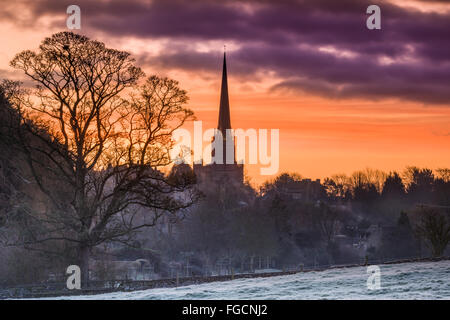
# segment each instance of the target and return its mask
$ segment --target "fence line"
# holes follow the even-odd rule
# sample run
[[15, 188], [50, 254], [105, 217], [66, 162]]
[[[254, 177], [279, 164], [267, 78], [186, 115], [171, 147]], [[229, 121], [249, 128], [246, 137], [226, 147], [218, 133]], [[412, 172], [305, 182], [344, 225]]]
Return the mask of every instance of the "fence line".
[[259, 278], [295, 274], [305, 272], [323, 271], [331, 269], [358, 267], [377, 264], [395, 264], [413, 262], [428, 262], [435, 261], [450, 260], [450, 257], [443, 257], [439, 258], [411, 258], [383, 261], [380, 259], [368, 259], [362, 263], [357, 264], [328, 265], [304, 266], [302, 265], [286, 267], [283, 271], [273, 272], [249, 273], [236, 273], [231, 269], [229, 274], [225, 275], [211, 276], [189, 276], [183, 277], [178, 274], [175, 278], [171, 278], [152, 280], [110, 280], [104, 281], [94, 280], [89, 282], [89, 287], [79, 290], [68, 290], [65, 283], [60, 282], [24, 285], [0, 289], [0, 299], [17, 298], [36, 298], [62, 296], [84, 295], [117, 292], [127, 292], [131, 291], [165, 287], [174, 287], [220, 281], [226, 281], [245, 278]]

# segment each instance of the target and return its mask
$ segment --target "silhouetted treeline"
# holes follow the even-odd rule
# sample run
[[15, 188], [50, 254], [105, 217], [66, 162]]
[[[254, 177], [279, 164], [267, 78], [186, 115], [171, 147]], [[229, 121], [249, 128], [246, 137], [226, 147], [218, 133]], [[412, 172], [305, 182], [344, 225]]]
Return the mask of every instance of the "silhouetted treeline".
[[364, 171], [358, 171], [349, 176], [343, 175], [336, 175], [325, 179], [324, 186], [327, 192], [327, 200], [336, 201], [351, 201], [355, 203], [359, 203], [367, 208], [373, 208], [373, 204], [381, 201], [385, 202], [391, 200], [399, 203], [408, 204], [427, 203], [445, 206], [450, 205], [450, 186], [449, 182], [450, 176], [450, 169], [446, 168], [438, 169], [433, 172], [431, 169], [411, 166], [406, 168], [403, 172], [391, 172], [387, 174], [381, 171], [368, 169]]
[[[163, 231], [166, 247], [158, 261], [166, 264], [165, 270], [170, 270], [170, 263], [177, 261], [181, 269], [198, 274], [209, 274], [221, 269], [245, 272], [269, 268], [281, 269], [294, 266], [329, 265], [436, 256], [443, 255], [450, 239], [449, 201], [450, 191], [449, 169], [430, 170], [426, 168], [408, 167], [402, 172], [385, 172], [369, 169], [358, 171], [349, 176], [337, 175], [325, 179], [323, 183], [302, 178], [299, 174], [282, 174], [272, 181], [265, 183], [256, 193], [247, 185], [237, 189], [235, 185], [225, 183], [219, 186], [205, 188], [205, 198], [182, 219], [172, 225], [170, 234]], [[143, 236], [143, 246], [150, 245]]]

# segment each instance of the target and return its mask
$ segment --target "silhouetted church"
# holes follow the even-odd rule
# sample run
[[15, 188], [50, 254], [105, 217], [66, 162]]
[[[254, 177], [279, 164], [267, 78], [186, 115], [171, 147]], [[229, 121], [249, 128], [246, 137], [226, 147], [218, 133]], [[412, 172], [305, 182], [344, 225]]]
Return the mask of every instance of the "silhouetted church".
[[[200, 164], [194, 164], [194, 172], [197, 177], [199, 183], [202, 184], [213, 182], [214, 183], [242, 184], [244, 179], [243, 164], [238, 164], [236, 161], [236, 154], [234, 151], [234, 163], [230, 164], [226, 164], [226, 130], [231, 129], [230, 110], [228, 92], [227, 75], [226, 58], [226, 54], [224, 53], [221, 91], [219, 112], [218, 129], [222, 133], [223, 139], [223, 159], [222, 164], [216, 163], [206, 164], [208, 165]], [[214, 158], [214, 149], [211, 154]], [[235, 150], [235, 144], [233, 140], [233, 147]]]

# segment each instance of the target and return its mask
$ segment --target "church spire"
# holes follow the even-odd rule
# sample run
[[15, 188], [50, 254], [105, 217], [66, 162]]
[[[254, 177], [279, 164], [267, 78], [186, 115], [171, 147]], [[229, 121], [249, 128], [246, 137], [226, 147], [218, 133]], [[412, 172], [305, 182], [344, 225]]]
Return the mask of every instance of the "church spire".
[[221, 89], [220, 104], [219, 115], [218, 128], [222, 133], [225, 137], [226, 129], [231, 129], [230, 111], [229, 102], [228, 92], [227, 75], [226, 58], [226, 54], [224, 50], [223, 65], [222, 82]]

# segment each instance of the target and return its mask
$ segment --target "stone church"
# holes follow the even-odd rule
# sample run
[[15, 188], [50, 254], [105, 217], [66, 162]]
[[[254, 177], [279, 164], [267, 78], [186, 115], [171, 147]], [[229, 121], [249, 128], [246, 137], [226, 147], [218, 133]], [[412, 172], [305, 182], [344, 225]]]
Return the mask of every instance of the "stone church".
[[[226, 130], [231, 128], [230, 109], [228, 91], [227, 71], [226, 60], [226, 55], [224, 52], [221, 90], [220, 99], [218, 123], [217, 129], [222, 133], [223, 141], [223, 159], [222, 163], [215, 163], [214, 161], [210, 164], [194, 164], [193, 169], [199, 183], [202, 184], [214, 183], [219, 184], [238, 185], [242, 185], [244, 180], [244, 165], [236, 162], [235, 150], [234, 151], [234, 162], [230, 164], [226, 164]], [[235, 142], [233, 140], [233, 148], [235, 149]], [[214, 160], [214, 149], [212, 155]]]

